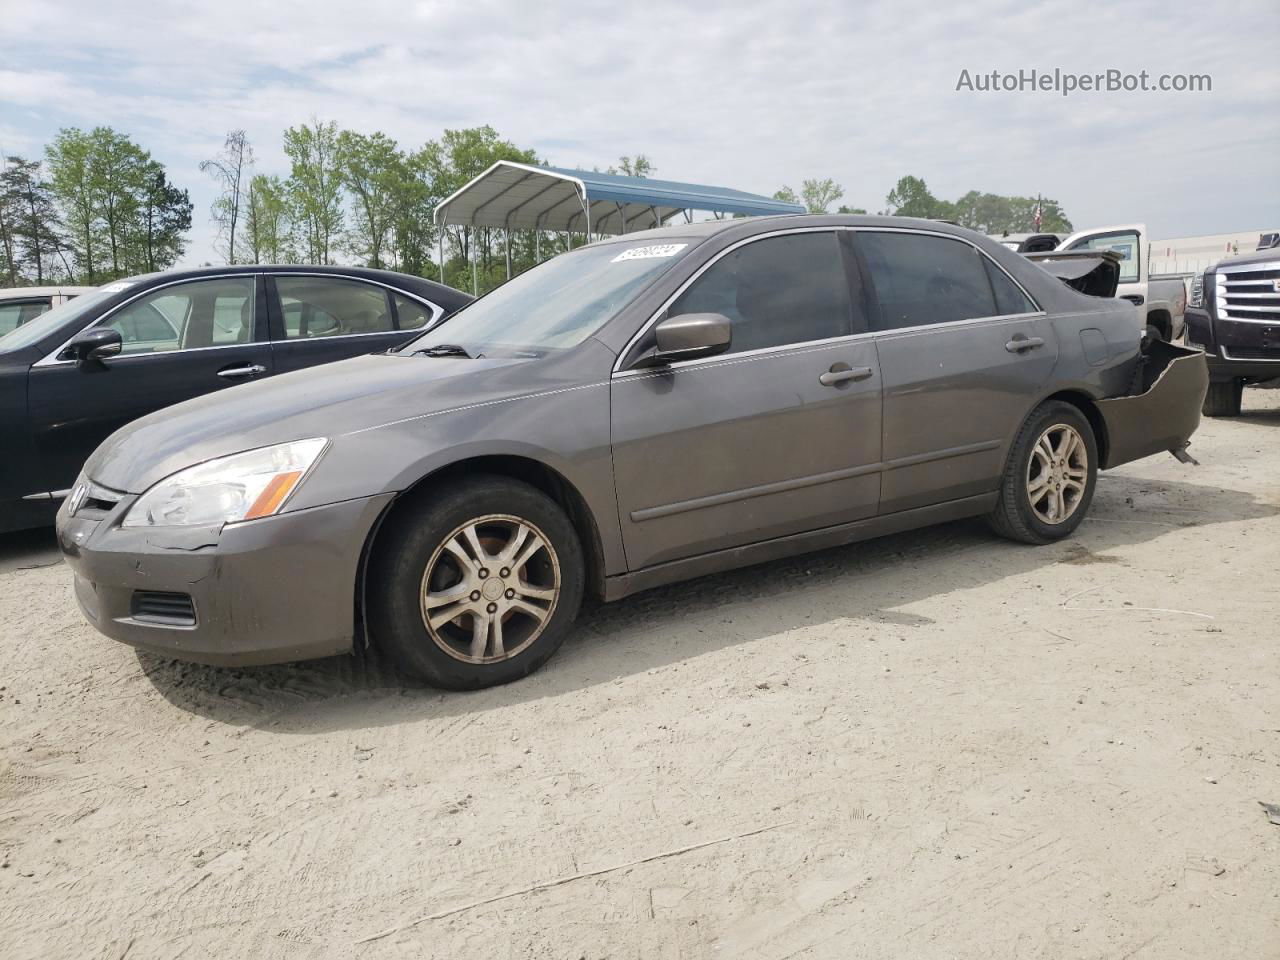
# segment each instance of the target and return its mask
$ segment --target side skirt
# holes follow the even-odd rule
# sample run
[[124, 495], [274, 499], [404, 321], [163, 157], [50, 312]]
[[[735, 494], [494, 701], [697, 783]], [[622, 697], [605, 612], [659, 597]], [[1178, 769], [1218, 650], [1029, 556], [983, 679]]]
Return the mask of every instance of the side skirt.
[[618, 600], [635, 593], [672, 583], [801, 554], [844, 545], [904, 531], [988, 513], [995, 507], [998, 492], [984, 494], [856, 521], [850, 523], [709, 553], [653, 566], [605, 579], [604, 601]]

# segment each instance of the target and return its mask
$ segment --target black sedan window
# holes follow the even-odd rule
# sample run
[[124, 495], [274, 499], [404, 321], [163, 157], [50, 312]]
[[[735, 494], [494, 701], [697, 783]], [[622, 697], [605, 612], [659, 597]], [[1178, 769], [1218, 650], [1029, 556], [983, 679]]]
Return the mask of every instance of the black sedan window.
[[668, 317], [689, 313], [719, 313], [729, 318], [732, 325], [730, 352], [739, 352], [849, 335], [853, 329], [849, 288], [835, 232], [808, 232], [767, 238], [745, 244], [712, 264], [668, 309]]
[[195, 281], [162, 287], [126, 305], [106, 318], [102, 325], [117, 329], [121, 334], [124, 354], [150, 353], [234, 344], [253, 341], [254, 295], [255, 286], [253, 277], [230, 277]]
[[858, 231], [855, 241], [867, 262], [880, 308], [882, 330], [943, 323], [999, 315], [992, 289], [978, 252], [967, 243], [939, 236], [907, 233]]

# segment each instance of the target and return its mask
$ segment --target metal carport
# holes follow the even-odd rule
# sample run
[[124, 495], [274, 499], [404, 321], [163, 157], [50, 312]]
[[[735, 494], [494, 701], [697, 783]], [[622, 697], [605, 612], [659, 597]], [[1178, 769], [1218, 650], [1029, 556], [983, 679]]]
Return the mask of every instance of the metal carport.
[[[506, 254], [508, 279], [511, 271], [510, 232], [514, 230], [580, 232], [589, 240], [592, 234], [617, 234], [660, 226], [683, 211], [704, 210], [720, 215], [760, 215], [805, 213], [800, 205], [728, 188], [561, 168], [539, 166], [500, 160], [437, 205], [433, 214], [437, 225], [498, 228], [507, 232]], [[444, 263], [442, 233], [440, 256]]]

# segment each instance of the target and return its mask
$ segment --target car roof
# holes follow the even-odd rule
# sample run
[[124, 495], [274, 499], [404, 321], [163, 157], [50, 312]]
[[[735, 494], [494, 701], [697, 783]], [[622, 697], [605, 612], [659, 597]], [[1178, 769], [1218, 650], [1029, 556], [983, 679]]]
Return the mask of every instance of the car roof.
[[210, 265], [194, 268], [177, 269], [122, 278], [126, 282], [137, 285], [176, 281], [241, 274], [253, 275], [262, 273], [285, 274], [293, 273], [317, 274], [373, 280], [392, 287], [407, 289], [421, 296], [458, 303], [470, 301], [472, 295], [421, 277], [381, 269], [354, 266], [295, 264], [237, 264], [233, 265]]
[[781, 229], [801, 227], [844, 226], [870, 228], [879, 227], [923, 229], [958, 236], [972, 237], [976, 232], [939, 220], [891, 216], [839, 214], [783, 214], [777, 215], [704, 221], [690, 224], [677, 224], [602, 238], [594, 242], [600, 244], [643, 241], [668, 241], [685, 238], [702, 240], [725, 233], [739, 233], [747, 235]]

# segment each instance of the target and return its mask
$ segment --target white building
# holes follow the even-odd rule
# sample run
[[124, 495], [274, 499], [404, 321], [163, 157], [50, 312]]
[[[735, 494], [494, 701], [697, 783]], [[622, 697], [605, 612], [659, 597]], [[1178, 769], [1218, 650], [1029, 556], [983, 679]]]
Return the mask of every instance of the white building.
[[1184, 275], [1198, 275], [1225, 257], [1254, 251], [1262, 234], [1280, 231], [1276, 226], [1266, 229], [1243, 231], [1227, 234], [1177, 238], [1165, 240], [1151, 240], [1149, 246], [1149, 271], [1152, 276]]

